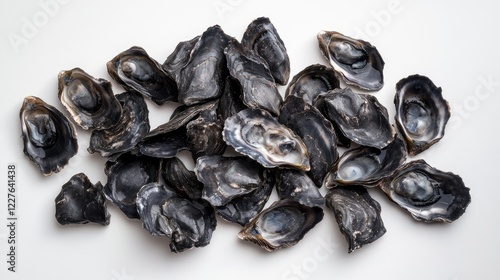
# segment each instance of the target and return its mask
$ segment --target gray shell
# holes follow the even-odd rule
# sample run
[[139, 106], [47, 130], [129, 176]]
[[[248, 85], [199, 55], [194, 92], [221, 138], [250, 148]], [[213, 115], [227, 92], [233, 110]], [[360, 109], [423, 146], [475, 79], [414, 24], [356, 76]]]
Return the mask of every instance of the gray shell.
[[285, 93], [285, 97], [291, 95], [302, 98], [308, 103], [312, 105], [315, 98], [320, 94], [340, 87], [340, 83], [335, 71], [331, 68], [319, 64], [315, 64], [307, 67], [294, 76], [288, 85]]
[[319, 189], [307, 174], [301, 171], [289, 169], [276, 170], [276, 188], [279, 199], [290, 199], [298, 202], [306, 206], [313, 207], [322, 207], [325, 203], [323, 196], [319, 191]]

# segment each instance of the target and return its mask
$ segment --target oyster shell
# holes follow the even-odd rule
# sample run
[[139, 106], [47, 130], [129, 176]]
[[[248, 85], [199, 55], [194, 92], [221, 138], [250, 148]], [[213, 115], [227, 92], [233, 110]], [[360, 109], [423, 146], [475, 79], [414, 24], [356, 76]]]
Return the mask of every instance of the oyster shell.
[[150, 131], [149, 117], [149, 113], [147, 105], [142, 95], [134, 91], [130, 91], [116, 95], [117, 100], [119, 101], [123, 110], [122, 115], [118, 122], [112, 127], [107, 129], [93, 131], [90, 138], [90, 144], [88, 149], [89, 153], [99, 152], [102, 157], [108, 157], [133, 150], [136, 146], [146, 135]]
[[310, 168], [308, 174], [317, 186], [321, 187], [324, 177], [338, 159], [337, 142], [336, 134], [332, 125], [318, 110], [309, 104], [304, 99], [294, 96], [288, 96], [283, 104], [278, 121], [293, 130], [303, 141], [307, 148], [310, 161]]
[[404, 135], [406, 141], [409, 154], [412, 156], [416, 155], [427, 149], [432, 145], [440, 140], [444, 135], [445, 127], [450, 117], [450, 108], [448, 103], [442, 96], [441, 88], [436, 87], [432, 81], [427, 77], [419, 75], [412, 75], [399, 81], [396, 85], [396, 93], [394, 101], [396, 108], [395, 120], [400, 132]]
[[231, 76], [238, 80], [243, 90], [243, 103], [250, 108], [260, 108], [268, 111], [277, 117], [279, 110], [282, 100], [280, 93], [279, 93], [273, 78], [267, 66], [267, 63], [257, 54], [253, 51], [246, 50], [240, 43], [235, 40], [231, 40], [225, 50], [225, 54], [227, 59], [227, 65]]
[[119, 102], [114, 95], [111, 87], [111, 83], [104, 79], [97, 79], [91, 76], [78, 67], [71, 70], [61, 71], [58, 76], [58, 96], [61, 102], [71, 115], [76, 123], [84, 129], [107, 129], [116, 124], [120, 118], [122, 113], [122, 108]]
[[335, 71], [331, 68], [319, 64], [315, 64], [307, 67], [294, 76], [288, 86], [285, 93], [286, 98], [290, 95], [302, 98], [308, 103], [312, 105], [316, 97], [320, 94], [340, 87], [340, 83]]
[[192, 200], [178, 196], [175, 192], [168, 187], [159, 183], [154, 182], [144, 185], [138, 193], [136, 202], [138, 211], [143, 222], [143, 226], [153, 235], [167, 235], [171, 240], [170, 247], [171, 251], [176, 253], [197, 247], [202, 247], [209, 244], [217, 223], [214, 210], [209, 203], [203, 200]]
[[324, 199], [315, 183], [303, 172], [301, 171], [289, 169], [284, 169], [280, 170], [277, 170], [276, 186], [277, 194], [280, 199], [290, 199], [298, 202], [305, 206], [314, 207], [322, 207], [325, 203]]
[[270, 168], [279, 166], [295, 168], [306, 171], [310, 170], [309, 158], [306, 146], [300, 138], [288, 128], [282, 125], [266, 111], [259, 109], [254, 109], [248, 108], [229, 118], [225, 122], [223, 133], [223, 138], [226, 143], [234, 147], [237, 152], [246, 155], [260, 163], [265, 167]]
[[405, 161], [407, 156], [406, 152], [406, 148], [402, 139], [395, 137], [394, 141], [383, 149], [362, 146], [358, 148], [346, 151], [325, 178], [324, 185], [328, 188], [340, 185], [352, 185], [375, 186], [377, 182], [384, 178], [392, 175]]
[[34, 96], [27, 96], [24, 100], [19, 114], [22, 132], [21, 137], [23, 141], [23, 151], [30, 161], [37, 165], [43, 175], [47, 176], [60, 171], [78, 151], [78, 144], [75, 129], [73, 125], [59, 110], [43, 101], [42, 99]]
[[143, 48], [135, 46], [119, 54], [107, 63], [107, 69], [109, 74], [114, 80], [123, 85], [126, 90], [134, 90], [149, 98], [158, 105], [161, 105], [168, 101], [177, 101], [178, 90], [176, 83], [163, 69], [161, 65], [150, 57]]
[[471, 200], [470, 189], [465, 186], [461, 177], [450, 172], [444, 172], [430, 166], [423, 159], [409, 162], [402, 166], [390, 177], [382, 181], [379, 186], [390, 199], [401, 207], [409, 212], [417, 221], [432, 222], [452, 222], [458, 219], [465, 211]]
[[203, 184], [198, 180], [194, 171], [188, 170], [182, 161], [176, 157], [171, 158], [167, 158], [162, 160], [162, 165], [161, 174], [167, 185], [171, 186], [176, 192], [181, 196], [193, 199], [200, 199], [202, 195]]
[[347, 87], [346, 89], [336, 89], [320, 95], [316, 98], [314, 104], [334, 125], [337, 130], [337, 137], [341, 134], [354, 142], [363, 146], [368, 146], [382, 149], [394, 140], [395, 135], [395, 131], [389, 121], [387, 109], [381, 104], [380, 104], [375, 96], [356, 93]]
[[246, 157], [225, 157], [218, 155], [212, 156], [204, 156], [199, 158], [196, 162], [195, 172], [198, 179], [204, 185], [202, 193], [202, 198], [208, 201], [212, 206], [221, 206], [226, 204], [234, 198], [251, 192], [263, 186], [266, 182], [263, 174], [264, 168], [254, 161]]
[[224, 33], [220, 26], [216, 25], [209, 28], [200, 36], [183, 43], [179, 44], [175, 51], [181, 53], [177, 54], [171, 54], [163, 66], [165, 70], [169, 68], [169, 72], [174, 72], [179, 91], [178, 98], [178, 102], [188, 105], [205, 102], [220, 96], [224, 87], [225, 79], [228, 75], [227, 63], [224, 51], [228, 43], [230, 37]]
[[348, 244], [348, 254], [365, 245], [374, 242], [386, 233], [386, 230], [380, 215], [381, 211], [380, 204], [372, 198], [363, 186], [343, 186], [336, 188], [330, 189], [325, 196], [326, 205], [334, 214], [341, 232], [345, 237]]
[[247, 106], [243, 103], [242, 96], [243, 95], [241, 86], [238, 81], [230, 76], [229, 75], [226, 79], [224, 90], [219, 100], [218, 113], [220, 117], [222, 122], [223, 122], [229, 117], [238, 113], [238, 112], [247, 108]]
[[243, 240], [252, 242], [268, 251], [290, 247], [297, 243], [318, 223], [323, 219], [323, 209], [319, 207], [308, 207], [289, 199], [274, 202], [270, 207], [263, 211], [258, 215], [239, 232], [238, 237]]
[[115, 161], [107, 161], [104, 170], [107, 177], [107, 182], [103, 189], [106, 195], [128, 218], [135, 219], [139, 219], [140, 217], [137, 211], [136, 200], [137, 194], [142, 187], [146, 184], [154, 182], [158, 182], [160, 169], [160, 160], [155, 158], [133, 155], [129, 153], [121, 154]]
[[55, 216], [58, 223], [62, 225], [71, 224], [76, 224], [97, 223], [103, 225], [108, 225], [110, 221], [110, 215], [107, 210], [105, 197], [102, 184], [98, 181], [95, 185], [91, 183], [87, 176], [83, 173], [78, 173], [71, 177], [69, 181], [63, 185], [61, 191], [55, 199]]
[[366, 41], [354, 39], [334, 31], [321, 31], [317, 36], [319, 47], [322, 53], [328, 60], [336, 72], [340, 73], [346, 83], [358, 86], [363, 89], [374, 91], [381, 89], [384, 83], [383, 78], [383, 74], [384, 62], [380, 54], [376, 48]]
[[248, 26], [242, 38], [241, 43], [246, 49], [253, 50], [261, 57], [265, 60], [274, 79], [279, 85], [287, 85], [290, 73], [290, 62], [286, 48], [275, 27], [267, 17], [260, 17], [251, 22]]

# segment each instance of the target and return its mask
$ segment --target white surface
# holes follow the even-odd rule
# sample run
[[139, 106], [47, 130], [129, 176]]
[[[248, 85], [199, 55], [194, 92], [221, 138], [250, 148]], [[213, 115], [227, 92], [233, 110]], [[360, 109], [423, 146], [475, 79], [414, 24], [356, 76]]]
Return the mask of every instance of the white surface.
[[[500, 90], [498, 12], [500, 6], [492, 1], [415, 1], [405, 0], [355, 1], [267, 1], [231, 0], [187, 1], [85, 1], [68, 0], [12, 1], [0, 0], [1, 110], [2, 152], [0, 168], [5, 177], [0, 179], [0, 224], [7, 224], [7, 163], [17, 163], [18, 179], [17, 273], [7, 272], [6, 255], [8, 231], [5, 225], [0, 227], [0, 279], [75, 279], [136, 280], [149, 279], [462, 279], [498, 279], [500, 252], [500, 189], [498, 185], [498, 138], [499, 134], [498, 109]], [[110, 225], [59, 226], [54, 217], [54, 199], [63, 184], [77, 172], [85, 172], [93, 182], [106, 180], [103, 170], [104, 159], [87, 153], [89, 133], [79, 129], [79, 152], [62, 172], [45, 178], [23, 154], [18, 114], [23, 98], [28, 95], [35, 95], [63, 110], [57, 96], [57, 75], [60, 70], [81, 67], [93, 76], [110, 79], [104, 64], [120, 52], [134, 45], [142, 46], [154, 58], [161, 62], [171, 53], [178, 42], [193, 38], [214, 24], [219, 24], [226, 33], [240, 39], [247, 25], [258, 16], [269, 16], [286, 45], [291, 61], [292, 76], [310, 64], [327, 63], [320, 54], [315, 35], [319, 30], [333, 30], [369, 41], [378, 48], [385, 61], [385, 87], [374, 95], [394, 114], [393, 97], [395, 82], [413, 73], [426, 75], [443, 88], [443, 95], [452, 104], [453, 114], [443, 140], [419, 156], [441, 170], [459, 174], [471, 190], [472, 202], [464, 215], [453, 224], [425, 224], [417, 222], [374, 189], [371, 193], [380, 203], [387, 232], [381, 239], [350, 254], [331, 212], [325, 211], [325, 218], [294, 247], [270, 253], [236, 237], [240, 227], [220, 220], [209, 246], [178, 254], [169, 253], [167, 237], [151, 237], [136, 220], [129, 220], [110, 203], [109, 208], [112, 216]], [[159, 107], [148, 101], [152, 128], [167, 120], [174, 106]], [[13, 35], [23, 42], [16, 45], [10, 41]], [[39, 25], [29, 30], [27, 21]], [[48, 10], [42, 3], [56, 3]], [[115, 94], [123, 89], [114, 83]]]

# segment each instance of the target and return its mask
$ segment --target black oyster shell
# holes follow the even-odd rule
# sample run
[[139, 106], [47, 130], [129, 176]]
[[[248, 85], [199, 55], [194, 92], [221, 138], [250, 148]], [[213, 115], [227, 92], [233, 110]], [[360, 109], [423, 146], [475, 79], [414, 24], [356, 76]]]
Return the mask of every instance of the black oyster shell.
[[165, 72], [160, 64], [149, 56], [143, 48], [135, 46], [119, 54], [107, 63], [107, 69], [109, 74], [114, 80], [123, 85], [126, 90], [134, 90], [149, 98], [158, 105], [161, 105], [168, 101], [177, 101], [178, 89], [175, 81]]
[[78, 125], [84, 129], [106, 129], [115, 125], [121, 117], [122, 112], [122, 108], [119, 102], [113, 93], [110, 82], [104, 79], [97, 79], [91, 76], [78, 67], [71, 70], [61, 71], [58, 76], [58, 96], [61, 102], [65, 107]]
[[335, 188], [329, 190], [325, 196], [326, 201], [326, 205], [334, 214], [340, 230], [345, 237], [348, 244], [348, 252], [350, 253], [359, 248], [367, 244], [375, 241], [385, 234], [386, 230], [380, 215], [381, 211], [380, 204], [372, 198], [364, 187], [352, 185], [354, 186], [343, 186]]
[[290, 199], [298, 202], [306, 206], [313, 207], [322, 207], [325, 203], [324, 199], [318, 188], [312, 180], [307, 175], [307, 174], [301, 171], [289, 169], [276, 170], [276, 188], [279, 199]]
[[94, 130], [91, 135], [89, 148], [87, 150], [91, 153], [97, 152], [104, 157], [108, 157], [133, 150], [140, 141], [146, 136], [150, 129], [148, 108], [143, 96], [136, 92], [131, 91], [116, 95], [117, 100], [119, 101], [123, 110], [122, 116], [115, 125], [107, 129], [99, 130]]
[[188, 170], [182, 161], [176, 157], [171, 158], [167, 158], [162, 160], [161, 174], [167, 185], [171, 186], [178, 194], [184, 197], [195, 199], [200, 199], [202, 196], [203, 184], [198, 180], [196, 175], [194, 171]]
[[319, 207], [308, 207], [289, 199], [274, 202], [270, 207], [265, 209], [258, 215], [239, 232], [238, 237], [243, 240], [252, 242], [268, 251], [290, 247], [296, 244], [318, 223], [323, 219], [323, 209]]
[[381, 89], [384, 83], [383, 78], [383, 74], [384, 62], [380, 54], [376, 48], [366, 41], [354, 39], [334, 31], [322, 31], [317, 36], [319, 47], [322, 53], [329, 61], [336, 72], [340, 73], [346, 83], [358, 86], [363, 89], [374, 91]]
[[416, 160], [407, 163], [399, 168], [392, 176], [382, 181], [379, 186], [390, 199], [411, 214], [413, 218], [419, 221], [430, 222], [452, 222], [458, 219], [465, 211], [471, 200], [470, 189], [466, 187], [461, 177], [450, 172], [444, 172], [432, 167], [423, 160]]
[[149, 231], [152, 235], [167, 235], [171, 240], [170, 247], [171, 251], [176, 253], [181, 252], [198, 247], [203, 247], [209, 244], [217, 223], [214, 210], [209, 203], [203, 200], [193, 200], [179, 196], [171, 189], [167, 186], [153, 182], [143, 186], [137, 195], [137, 209], [143, 223], [144, 228]]
[[331, 68], [319, 64], [315, 64], [307, 67], [294, 76], [288, 85], [285, 94], [286, 99], [290, 95], [302, 98], [308, 103], [312, 105], [316, 97], [320, 94], [340, 87], [340, 83], [335, 71]]
[[379, 149], [383, 148], [393, 141], [396, 132], [390, 123], [387, 110], [382, 104], [380, 104], [375, 96], [371, 95], [356, 93], [347, 87], [346, 89], [336, 89], [320, 95], [316, 98], [314, 104], [334, 125], [338, 136], [342, 135], [354, 142], [360, 145], [374, 147]]
[[61, 225], [76, 224], [97, 223], [103, 225], [108, 225], [110, 221], [110, 215], [107, 210], [105, 197], [102, 184], [98, 181], [94, 186], [85, 174], [80, 173], [71, 177], [69, 181], [63, 185], [61, 191], [55, 199], [55, 215], [56, 219]]
[[444, 135], [446, 125], [450, 117], [450, 108], [448, 102], [443, 98], [441, 88], [435, 86], [433, 82], [427, 77], [419, 75], [412, 75], [399, 81], [396, 85], [396, 93], [394, 101], [396, 108], [395, 120], [400, 132], [402, 133], [407, 143], [408, 152], [412, 156], [419, 154], [441, 139]]
[[274, 79], [279, 85], [287, 85], [290, 74], [290, 60], [288, 56], [286, 48], [275, 27], [267, 17], [260, 17], [251, 22], [248, 26], [242, 38], [241, 43], [245, 48], [255, 51], [257, 54], [265, 60]]
[[78, 151], [78, 144], [76, 136], [76, 131], [72, 123], [56, 108], [46, 103], [40, 98], [33, 96], [27, 96], [24, 100], [19, 114], [22, 132], [21, 137], [24, 145], [23, 152], [30, 160], [38, 166], [42, 174], [47, 176], [60, 171]]

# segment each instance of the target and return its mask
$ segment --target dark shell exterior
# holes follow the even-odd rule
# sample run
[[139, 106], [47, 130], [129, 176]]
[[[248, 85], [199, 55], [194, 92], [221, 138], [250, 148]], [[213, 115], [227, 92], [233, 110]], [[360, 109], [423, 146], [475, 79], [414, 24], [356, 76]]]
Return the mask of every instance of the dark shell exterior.
[[324, 185], [328, 188], [334, 187], [340, 185], [361, 185], [374, 187], [378, 182], [384, 178], [392, 175], [405, 161], [407, 157], [406, 148], [402, 139], [395, 137], [394, 141], [383, 149], [362, 146], [358, 148], [346, 151], [325, 178]]
[[307, 174], [301, 171], [289, 169], [276, 170], [276, 188], [279, 199], [290, 199], [298, 202], [303, 205], [311, 207], [322, 207], [325, 203], [324, 199], [315, 183], [309, 178]]
[[366, 41], [354, 39], [334, 31], [322, 31], [317, 36], [319, 47], [322, 53], [328, 60], [332, 66], [343, 78], [346, 83], [357, 86], [365, 90], [376, 91], [382, 88], [384, 83], [383, 78], [383, 74], [384, 62], [380, 54], [376, 48]]
[[243, 94], [243, 103], [250, 108], [260, 108], [268, 111], [277, 117], [282, 102], [282, 98], [279, 92], [272, 76], [266, 62], [257, 54], [253, 51], [246, 50], [240, 43], [235, 40], [231, 40], [225, 50], [227, 61], [227, 66], [232, 77], [238, 80], [242, 88]]
[[255, 160], [265, 167], [270, 168], [281, 166], [294, 168], [306, 171], [310, 170], [309, 158], [306, 147], [302, 140], [290, 129], [282, 125], [266, 111], [258, 109], [252, 109], [248, 108], [229, 118], [225, 122], [223, 133], [223, 139], [229, 145], [233, 146], [236, 151], [242, 154], [246, 155]]
[[84, 129], [106, 129], [115, 125], [120, 119], [122, 112], [122, 108], [119, 102], [113, 93], [110, 82], [104, 79], [97, 79], [91, 76], [80, 68], [75, 68], [71, 70], [61, 71], [58, 76], [58, 96], [61, 102], [71, 115], [73, 119], [78, 125]]
[[302, 98], [308, 103], [312, 105], [316, 97], [320, 94], [340, 87], [340, 83], [335, 71], [331, 68], [319, 64], [315, 64], [307, 67], [294, 76], [288, 85], [285, 93], [285, 97], [291, 95]]
[[387, 110], [377, 99], [375, 96], [371, 95], [356, 93], [347, 87], [346, 89], [336, 89], [323, 94], [319, 95], [315, 101], [314, 106], [320, 110], [339, 130], [337, 135], [341, 134], [356, 143], [363, 146], [368, 146], [382, 149], [394, 140], [395, 135], [395, 131], [390, 123]]
[[134, 90], [149, 98], [158, 105], [162, 105], [168, 101], [177, 101], [178, 91], [175, 80], [166, 73], [160, 64], [149, 56], [143, 48], [134, 46], [129, 49], [119, 54], [107, 63], [107, 69], [110, 76], [127, 90]]
[[227, 146], [222, 137], [223, 123], [220, 119], [217, 113], [217, 106], [208, 110], [201, 112], [198, 118], [188, 123], [186, 127], [186, 133], [187, 141], [189, 144], [189, 149], [195, 161], [199, 156], [212, 155], [221, 155], [224, 153]]
[[427, 77], [419, 75], [413, 75], [399, 81], [396, 85], [396, 93], [394, 101], [396, 108], [395, 120], [400, 132], [404, 137], [407, 143], [408, 153], [412, 156], [419, 154], [440, 140], [444, 135], [445, 131], [445, 127], [450, 117], [450, 108], [448, 102], [443, 98], [441, 88], [435, 86], [433, 82]]
[[374, 242], [385, 234], [386, 230], [381, 217], [381, 208], [379, 203], [372, 198], [363, 186], [343, 186], [336, 188], [330, 189], [325, 196], [326, 201], [326, 205], [334, 214], [341, 232], [345, 237], [348, 244], [348, 252], [350, 253], [359, 248], [367, 244]]
[[288, 56], [286, 48], [275, 27], [267, 17], [260, 17], [251, 22], [248, 26], [242, 38], [241, 43], [245, 48], [254, 51], [265, 60], [272, 75], [276, 83], [282, 85], [287, 85], [290, 74], [290, 60]]
[[310, 168], [308, 174], [317, 186], [321, 187], [324, 178], [327, 173], [332, 167], [334, 163], [338, 160], [339, 156], [337, 148], [337, 137], [333, 126], [317, 109], [309, 104], [302, 98], [294, 96], [288, 96], [283, 104], [278, 121], [294, 131], [302, 140], [307, 148], [310, 162]]
[[423, 159], [409, 162], [402, 166], [390, 177], [382, 181], [379, 185], [386, 195], [394, 202], [407, 211], [418, 221], [431, 222], [452, 222], [458, 219], [465, 211], [471, 200], [470, 189], [466, 187], [461, 177], [450, 172], [444, 172], [430, 166]]
[[110, 221], [110, 215], [107, 210], [106, 203], [106, 198], [104, 194], [102, 184], [98, 181], [94, 186], [85, 174], [80, 173], [71, 177], [69, 181], [63, 185], [61, 191], [55, 199], [55, 216], [58, 223], [62, 225], [73, 224], [78, 224], [97, 223], [103, 225], [108, 225]]
[[290, 247], [296, 244], [318, 223], [323, 219], [323, 209], [319, 207], [308, 207], [289, 199], [275, 201], [271, 206], [265, 209], [241, 230], [238, 235], [240, 239], [254, 243], [268, 251], [273, 251], [279, 249]]
[[179, 195], [192, 199], [200, 199], [202, 195], [203, 184], [198, 180], [194, 171], [188, 170], [182, 161], [176, 157], [172, 157], [174, 158], [162, 159], [162, 165], [161, 174], [167, 185], [171, 186]]
[[91, 135], [89, 148], [88, 149], [89, 153], [97, 152], [104, 157], [108, 157], [133, 150], [140, 141], [148, 134], [150, 129], [149, 118], [149, 110], [143, 96], [136, 92], [131, 91], [116, 95], [117, 100], [120, 102], [123, 112], [119, 121], [111, 128], [100, 130], [94, 130]]
[[72, 123], [56, 108], [48, 104], [38, 97], [33, 96], [29, 96], [24, 99], [19, 115], [21, 124], [21, 137], [23, 141], [23, 152], [31, 161], [38, 166], [43, 175], [48, 176], [61, 170], [78, 151], [78, 145], [76, 131]]

